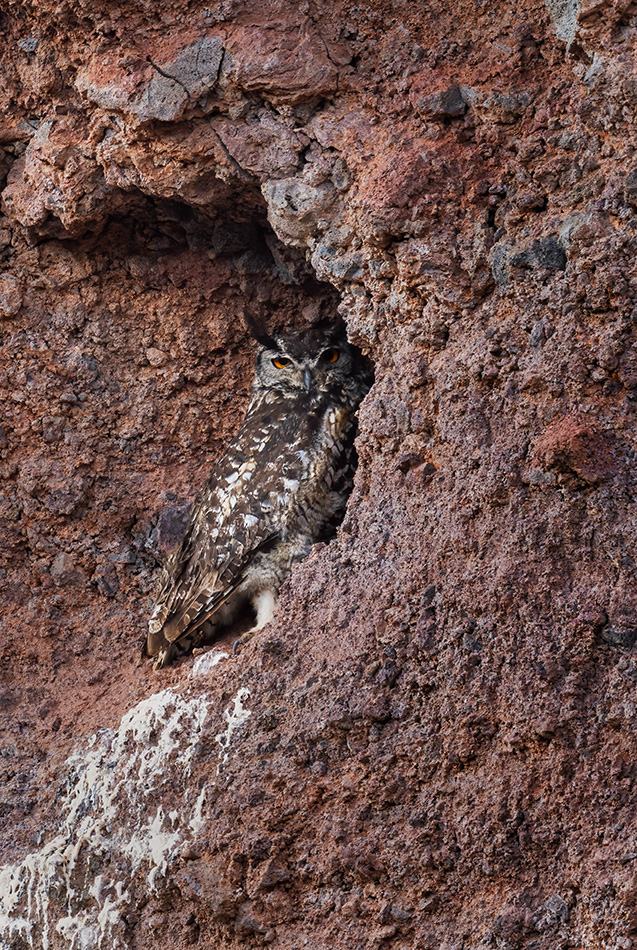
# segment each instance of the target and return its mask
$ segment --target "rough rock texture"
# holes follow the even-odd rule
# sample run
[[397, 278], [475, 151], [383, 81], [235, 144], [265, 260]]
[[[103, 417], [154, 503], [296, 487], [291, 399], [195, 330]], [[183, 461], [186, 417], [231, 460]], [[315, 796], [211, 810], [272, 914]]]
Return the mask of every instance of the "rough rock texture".
[[[524, 0], [518, 5], [383, 2], [167, 4], [140, 0], [6, 0], [1, 15], [0, 100], [0, 372], [1, 784], [0, 947], [85, 950], [104, 948], [260, 947], [596, 950], [637, 947], [635, 732], [637, 721], [637, 589], [635, 583], [635, 459], [637, 192], [637, 4], [629, 0]], [[295, 569], [274, 622], [236, 658], [212, 651], [155, 675], [137, 659], [158, 561], [180, 537], [186, 508], [245, 408], [251, 352], [239, 315], [246, 306], [275, 325], [300, 326], [340, 306], [353, 340], [375, 359], [376, 384], [362, 407], [357, 482], [340, 534]]]

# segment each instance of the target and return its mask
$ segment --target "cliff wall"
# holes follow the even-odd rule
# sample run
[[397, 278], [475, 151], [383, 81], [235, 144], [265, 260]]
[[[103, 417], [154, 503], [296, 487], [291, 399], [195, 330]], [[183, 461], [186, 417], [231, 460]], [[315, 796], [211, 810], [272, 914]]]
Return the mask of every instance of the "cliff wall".
[[[60, 950], [254, 947], [593, 950], [637, 946], [634, 734], [637, 721], [637, 589], [635, 585], [635, 462], [637, 179], [637, 5], [628, 0], [522, 0], [522, 4], [367, 2], [192, 2], [7, 0], [0, 15], [0, 361], [0, 718], [0, 946]], [[246, 306], [274, 327], [300, 327], [320, 314], [343, 313], [351, 339], [375, 360], [376, 383], [361, 408], [358, 480], [338, 537], [294, 569], [274, 623], [234, 658], [226, 646], [154, 674], [138, 657], [158, 562], [180, 536], [185, 511], [246, 407], [252, 352], [240, 316]]]

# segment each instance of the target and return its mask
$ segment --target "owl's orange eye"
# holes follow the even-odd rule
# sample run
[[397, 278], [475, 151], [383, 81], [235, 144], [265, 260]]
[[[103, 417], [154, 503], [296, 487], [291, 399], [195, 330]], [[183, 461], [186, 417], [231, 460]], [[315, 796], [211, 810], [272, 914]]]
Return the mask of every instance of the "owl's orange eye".
[[331, 348], [323, 352], [321, 356], [322, 361], [328, 363], [332, 364], [339, 360], [340, 352], [337, 348]]
[[282, 356], [276, 356], [272, 361], [274, 366], [279, 369], [285, 368], [287, 366], [292, 362], [289, 358]]

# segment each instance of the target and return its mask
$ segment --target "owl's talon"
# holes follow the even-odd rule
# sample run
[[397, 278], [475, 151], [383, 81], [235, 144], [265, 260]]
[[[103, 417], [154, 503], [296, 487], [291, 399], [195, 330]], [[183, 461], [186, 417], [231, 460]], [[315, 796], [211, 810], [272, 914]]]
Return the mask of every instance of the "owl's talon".
[[257, 631], [257, 628], [255, 628], [246, 632], [236, 640], [233, 646], [233, 654], [238, 655], [242, 647], [249, 642]]

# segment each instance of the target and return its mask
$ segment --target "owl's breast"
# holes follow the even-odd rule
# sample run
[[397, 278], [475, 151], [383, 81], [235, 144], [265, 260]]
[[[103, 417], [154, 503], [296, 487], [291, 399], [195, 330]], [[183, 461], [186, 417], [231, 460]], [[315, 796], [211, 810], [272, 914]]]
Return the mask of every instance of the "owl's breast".
[[318, 537], [326, 519], [333, 519], [337, 511], [343, 508], [351, 486], [355, 454], [353, 444], [356, 428], [354, 408], [335, 403], [329, 393], [321, 397], [280, 394], [276, 399], [268, 392], [267, 397], [253, 405], [240, 430], [217, 468], [211, 489], [216, 497], [211, 501], [221, 524], [238, 516], [255, 518], [282, 537], [289, 537], [297, 530]]

